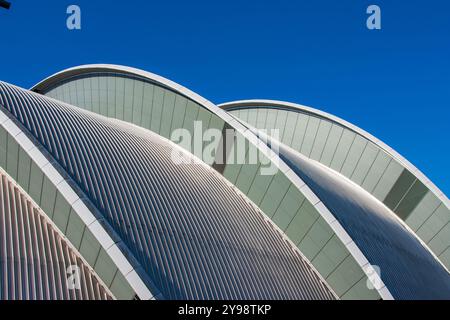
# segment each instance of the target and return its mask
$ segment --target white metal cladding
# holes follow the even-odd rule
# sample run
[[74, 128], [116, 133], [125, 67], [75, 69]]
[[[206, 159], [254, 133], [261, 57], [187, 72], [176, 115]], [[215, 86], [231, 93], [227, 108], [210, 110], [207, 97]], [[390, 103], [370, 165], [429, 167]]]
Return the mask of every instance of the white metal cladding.
[[[112, 294], [96, 274], [72, 246], [26, 193], [0, 168], [0, 300], [34, 300], [61, 299], [68, 300], [113, 299]], [[77, 278], [69, 279], [68, 268], [72, 266], [71, 270]]]
[[[365, 189], [385, 204], [407, 223], [410, 228], [424, 241], [448, 269], [450, 265], [450, 240], [448, 231], [450, 230], [450, 210], [448, 198], [419, 171], [399, 154], [377, 139], [359, 128], [343, 120], [318, 110], [286, 102], [266, 100], [247, 100], [227, 103], [220, 106], [239, 118], [252, 123], [257, 122], [256, 126], [269, 128], [274, 126], [278, 128], [286, 122], [286, 130], [282, 134], [283, 143], [288, 144], [307, 156], [324, 164], [340, 172]], [[316, 132], [307, 139], [307, 133]], [[293, 129], [287, 130], [292, 126], [295, 122]], [[292, 112], [292, 117], [287, 115]]]
[[[140, 267], [135, 262], [131, 265], [128, 257], [123, 252], [126, 248], [121, 245], [121, 241], [116, 239], [114, 240], [108, 232], [104, 230], [103, 223], [99, 223], [98, 214], [95, 214], [84, 204], [89, 200], [85, 199], [81, 199], [73, 188], [71, 180], [63, 177], [55, 167], [55, 164], [50, 162], [37, 145], [29, 139], [28, 135], [0, 109], [0, 124], [17, 142], [55, 186], [56, 188], [64, 197], [71, 206], [74, 213], [78, 215], [89, 230], [91, 230], [96, 239], [107, 253], [133, 289], [139, 298], [145, 300], [154, 299], [154, 294], [152, 294], [143, 281], [136, 273], [135, 269]], [[3, 106], [3, 98], [0, 96], [0, 106]]]
[[224, 110], [230, 110], [234, 108], [243, 107], [248, 108], [262, 106], [273, 107], [290, 108], [328, 119], [341, 125], [355, 132], [373, 143], [379, 147], [401, 163], [403, 166], [411, 172], [425, 185], [444, 203], [447, 208], [450, 208], [450, 202], [446, 195], [435, 185], [417, 168], [392, 148], [366, 131], [338, 117], [320, 110], [298, 104], [283, 101], [271, 100], [255, 99], [253, 100], [241, 100], [224, 103], [217, 106]]
[[[334, 295], [307, 262], [283, 239], [282, 235], [265, 222], [264, 216], [227, 182], [221, 175], [205, 164], [175, 165], [170, 157], [171, 149], [179, 147], [146, 130], [137, 131], [135, 127], [123, 122], [109, 119], [0, 82], [2, 103], [30, 132], [66, 171], [119, 235], [165, 298], [226, 299], [333, 299]], [[14, 100], [20, 97], [20, 103]]]
[[[273, 161], [273, 163], [313, 205], [320, 215], [330, 226], [337, 236], [339, 240], [343, 243], [364, 273], [369, 276], [366, 266], [367, 260], [350, 238], [344, 229], [334, 217], [330, 224], [330, 213], [326, 208], [318, 199], [308, 186], [298, 177], [295, 172], [268, 147], [259, 140], [253, 132], [243, 125], [231, 115], [216, 106], [207, 100], [191, 91], [171, 81], [157, 75], [137, 69], [122, 66], [112, 65], [97, 64], [80, 66], [64, 70], [53, 75], [42, 81], [31, 89], [38, 92], [45, 92], [50, 88], [72, 77], [79, 75], [100, 72], [109, 72], [127, 74], [140, 76], [155, 82], [159, 85], [169, 88], [190, 99], [219, 117], [228, 124], [232, 128], [243, 135], [249, 142], [258, 147], [261, 153]], [[378, 292], [383, 299], [392, 299], [392, 296], [384, 285]]]
[[392, 211], [362, 188], [342, 175], [323, 165], [302, 155], [290, 148], [281, 144], [279, 147], [281, 155], [310, 187], [345, 228], [360, 249], [369, 260], [371, 264], [379, 267], [381, 271], [381, 278], [396, 299], [450, 299], [450, 275], [446, 269], [432, 253], [419, 239]]

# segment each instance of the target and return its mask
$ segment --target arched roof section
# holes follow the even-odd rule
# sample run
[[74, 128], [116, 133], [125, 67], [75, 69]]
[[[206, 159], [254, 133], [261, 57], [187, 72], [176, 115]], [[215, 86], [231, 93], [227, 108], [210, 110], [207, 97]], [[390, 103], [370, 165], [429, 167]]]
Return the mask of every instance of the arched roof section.
[[[2, 300], [108, 300], [114, 297], [108, 288], [91, 267], [48, 217], [25, 191], [4, 171], [0, 168], [0, 298]], [[73, 282], [68, 279], [68, 270], [73, 272]]]
[[[181, 152], [181, 148], [158, 135], [147, 130], [140, 130], [126, 122], [115, 120], [0, 82], [0, 102], [13, 118], [21, 124], [64, 171], [98, 211], [105, 224], [113, 230], [142, 268], [139, 270], [152, 282], [145, 284], [162, 292], [162, 297], [170, 299], [334, 299], [334, 294], [307, 260], [285, 240], [280, 232], [265, 220], [263, 214], [217, 172], [204, 163], [176, 164], [172, 158], [172, 149]], [[185, 152], [187, 158], [193, 160], [193, 156]]]
[[[256, 150], [266, 160], [251, 164], [236, 163], [232, 158], [236, 151], [234, 148], [222, 166], [215, 166], [216, 162], [205, 162], [211, 165], [262, 209], [264, 213], [276, 223], [307, 257], [324, 278], [328, 279], [336, 293], [342, 298], [363, 298], [378, 299], [380, 294], [385, 299], [392, 298], [385, 287], [378, 292], [365, 287], [367, 276], [362, 267], [365, 262], [360, 251], [351, 244], [346, 233], [336, 220], [332, 226], [327, 222], [328, 212], [310, 189], [277, 155], [236, 119], [207, 100], [187, 89], [171, 81], [151, 73], [136, 69], [114, 65], [86, 65], [65, 70], [47, 78], [31, 89], [54, 98], [103, 115], [132, 123], [168, 138], [173, 130], [182, 127], [193, 133], [193, 122], [200, 121], [203, 125], [203, 129], [214, 128], [221, 130], [235, 129], [237, 138], [241, 137], [249, 143], [244, 151], [247, 157]], [[272, 163], [277, 169], [277, 174], [265, 176], [261, 172], [266, 162]], [[340, 248], [338, 255], [330, 255], [327, 251], [332, 246]], [[261, 196], [273, 190], [266, 200]], [[310, 225], [306, 230], [299, 230], [305, 225]], [[196, 154], [194, 149], [194, 155], [202, 159], [202, 154]]]
[[51, 223], [67, 240], [93, 270], [112, 293], [116, 299], [133, 299], [137, 297], [141, 299], [152, 299], [153, 296], [138, 274], [139, 268], [135, 261], [131, 261], [126, 249], [111, 229], [107, 231], [104, 221], [96, 211], [95, 208], [57, 163], [52, 160], [52, 156], [30, 134], [4, 107], [2, 98], [0, 98], [0, 151], [0, 167], [35, 204]]
[[449, 200], [429, 179], [407, 160], [390, 147], [365, 131], [346, 121], [322, 111], [308, 107], [288, 102], [268, 100], [243, 100], [223, 104], [219, 106], [240, 120], [260, 129], [269, 129], [276, 128], [280, 130], [280, 141], [306, 156], [323, 164], [342, 174], [365, 189], [385, 204], [409, 225], [432, 250], [446, 266], [450, 268], [450, 213]]

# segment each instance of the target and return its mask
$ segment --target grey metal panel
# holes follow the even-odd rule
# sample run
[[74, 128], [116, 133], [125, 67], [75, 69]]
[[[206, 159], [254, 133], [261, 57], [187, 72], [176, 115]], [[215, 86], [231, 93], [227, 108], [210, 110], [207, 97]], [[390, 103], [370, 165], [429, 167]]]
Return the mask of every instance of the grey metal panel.
[[[0, 82], [0, 94], [5, 102], [5, 106], [32, 134], [67, 172], [128, 246], [130, 250], [166, 298], [229, 299], [333, 299], [334, 295], [319, 278], [315, 271], [283, 238], [281, 234], [265, 221], [262, 214], [218, 173], [205, 164], [175, 165], [170, 156], [173, 148], [179, 148], [152, 133], [121, 122], [111, 120]], [[10, 97], [21, 97], [20, 103]]]
[[[305, 155], [341, 173], [362, 187], [389, 207], [413, 229], [417, 229], [417, 224], [430, 216], [433, 211], [428, 208], [426, 194], [430, 193], [450, 211], [449, 199], [427, 178], [416, 168], [394, 150], [382, 142], [358, 127], [327, 113], [311, 108], [287, 102], [266, 100], [245, 100], [221, 104], [220, 107], [241, 119], [241, 114], [253, 110], [265, 110], [275, 119], [280, 112], [290, 112], [292, 117], [297, 117], [297, 126], [293, 139], [290, 143], [283, 140], [284, 143]], [[313, 152], [309, 153], [308, 149], [300, 148], [303, 143], [309, 120], [313, 117], [319, 117], [321, 121], [331, 123], [332, 126], [320, 158], [317, 155], [322, 146], [321, 134], [318, 133], [313, 146]], [[449, 270], [450, 264], [448, 257], [443, 255], [441, 260]], [[439, 237], [440, 241], [446, 242], [446, 247], [450, 246], [450, 237], [446, 238]], [[427, 237], [422, 239], [426, 242], [428, 237], [438, 237], [437, 233], [431, 234], [427, 232]], [[441, 251], [435, 251], [435, 246], [429, 246], [437, 256], [441, 257]], [[431, 231], [437, 232], [446, 225], [441, 224]], [[255, 126], [256, 122], [248, 124]], [[268, 128], [264, 127], [258, 127], [258, 129]], [[268, 123], [272, 119], [267, 119]], [[418, 236], [422, 237], [423, 233]]]
[[[44, 150], [37, 143], [32, 141], [33, 138], [21, 129], [19, 124], [12, 121], [6, 113], [7, 111], [0, 108], [0, 118], [8, 120], [0, 122], [0, 136], [8, 135], [9, 146], [4, 140], [0, 138], [0, 147], [9, 158], [10, 152], [15, 153], [15, 146], [20, 145], [19, 159], [14, 160], [19, 163], [20, 170], [23, 174], [19, 176], [17, 183], [43, 211], [76, 248], [80, 247], [82, 240], [90, 234], [89, 229], [93, 231], [98, 242], [91, 237], [88, 244], [83, 247], [84, 253], [80, 252], [85, 259], [92, 257], [92, 251], [98, 251], [99, 242], [108, 245], [114, 241], [108, 236], [110, 241], [104, 242], [106, 234], [97, 228], [92, 230], [92, 226], [100, 226], [95, 223], [88, 227], [83, 223], [90, 223], [96, 220], [91, 211], [93, 207], [88, 208], [81, 203], [80, 199], [73, 189], [73, 185], [68, 177], [63, 177], [63, 170], [57, 170], [55, 161], [49, 162], [50, 156], [43, 154]], [[118, 282], [123, 285], [114, 287], [113, 294], [117, 299], [132, 299], [136, 294], [143, 299], [148, 299], [152, 297], [152, 293], [145, 289], [143, 282], [133, 278], [130, 283]], [[108, 267], [115, 276], [115, 284], [117, 279], [124, 278], [122, 274], [116, 272], [121, 259], [127, 259], [122, 255], [111, 255], [110, 259], [102, 257], [102, 263], [108, 263]], [[101, 280], [105, 280], [105, 270], [94, 268]], [[58, 190], [55, 202], [51, 201], [55, 193], [55, 185]], [[23, 166], [23, 159], [28, 164], [28, 168]], [[10, 174], [5, 164], [0, 164]], [[101, 262], [97, 256], [97, 262]], [[83, 201], [88, 201], [84, 197]], [[107, 245], [104, 249], [108, 249]]]
[[352, 182], [342, 175], [315, 161], [307, 158], [290, 148], [280, 144], [280, 155], [318, 196], [345, 229], [372, 265], [380, 266], [381, 272], [381, 278], [395, 299], [450, 299], [450, 274], [440, 262], [412, 231], [407, 228], [395, 214], [366, 191]]
[[[162, 86], [189, 98], [188, 103], [186, 107], [177, 108], [185, 118], [182, 127], [188, 128], [192, 126], [193, 121], [204, 119], [204, 110], [208, 110], [215, 114], [214, 118], [221, 119], [222, 123], [218, 128], [223, 128], [223, 120], [243, 134], [252, 144], [257, 144], [258, 141], [249, 130], [244, 132], [239, 128], [240, 124], [228, 115], [217, 108], [209, 102], [187, 90], [167, 80], [144, 71], [118, 66], [91, 65], [89, 66], [82, 66], [66, 70], [51, 77], [35, 87], [35, 89], [45, 92], [53, 86], [57, 86], [57, 90], [63, 88], [72, 88], [71, 82], [76, 81], [81, 77], [99, 77], [99, 79], [113, 74], [119, 78], [125, 76], [135, 79], [137, 75], [140, 80], [150, 81], [158, 86]], [[269, 186], [271, 179], [258, 179], [258, 165], [244, 167], [227, 163], [223, 171], [225, 177], [232, 181], [237, 181], [235, 184], [243, 193], [250, 192], [246, 195], [257, 204], [261, 203], [261, 196], [268, 198], [275, 193], [271, 192], [264, 196], [264, 192]], [[362, 275], [357, 274], [349, 276], [348, 270], [353, 268], [347, 264], [345, 269], [337, 266], [333, 266], [335, 278], [333, 289], [337, 291], [345, 293]], [[275, 155], [273, 162], [279, 169], [296, 187], [302, 193], [308, 194], [308, 201], [313, 201], [318, 198], [307, 188], [301, 188], [304, 184], [295, 174], [292, 170], [288, 167]], [[250, 115], [248, 111], [245, 118], [255, 119], [260, 122], [264, 122], [268, 128], [275, 126], [282, 127], [285, 121], [288, 130], [289, 124], [286, 117], [278, 117], [276, 110], [271, 110], [274, 114], [259, 115], [259, 109], [258, 112], [254, 112]], [[278, 202], [280, 211], [278, 222], [283, 225], [284, 221], [289, 215], [285, 215], [285, 212], [290, 210], [285, 199], [279, 197], [283, 195], [278, 194], [272, 203], [266, 200], [261, 208], [267, 214], [266, 210], [270, 208], [275, 209], [272, 204]], [[348, 246], [347, 249], [355, 256], [355, 260], [351, 259], [350, 264], [354, 263], [357, 268], [364, 266], [364, 259], [358, 259], [360, 255], [359, 249]], [[337, 232], [341, 241], [349, 238], [338, 223], [334, 223], [329, 227]], [[318, 134], [311, 130], [307, 140], [319, 142]], [[361, 292], [365, 290], [359, 290], [360, 298], [374, 298], [377, 294], [368, 294]], [[316, 208], [321, 215], [327, 215], [323, 208], [317, 204]], [[302, 247], [302, 253], [311, 252], [310, 247], [307, 245]], [[261, 188], [252, 188], [248, 190], [253, 180], [253, 185], [262, 183]], [[68, 102], [67, 97], [59, 95], [55, 98]], [[263, 146], [258, 147], [263, 154], [268, 155]], [[393, 298], [388, 294], [380, 295], [385, 299]], [[294, 131], [295, 137], [300, 126], [296, 126]], [[156, 114], [151, 111], [149, 113], [150, 118], [155, 118], [151, 115]], [[162, 101], [156, 101], [160, 109]], [[306, 124], [309, 120], [310, 116], [305, 116]], [[140, 124], [149, 129], [149, 125], [142, 124]], [[169, 126], [168, 122], [160, 127]], [[162, 129], [159, 134], [164, 135]], [[306, 258], [312, 259], [315, 255]], [[89, 89], [86, 95], [90, 95]], [[315, 245], [315, 252], [318, 248]], [[152, 100], [152, 105], [156, 102]], [[149, 109], [155, 109], [154, 106]], [[312, 264], [318, 268], [318, 265]], [[123, 119], [120, 115], [118, 118]], [[301, 196], [298, 200], [302, 200]]]
[[[56, 229], [49, 219], [37, 206], [29, 196], [25, 193], [0, 169], [0, 299], [14, 300], [69, 299], [112, 299], [112, 295], [85, 261], [81, 258], [79, 254]], [[68, 266], [76, 266], [80, 272], [80, 289], [72, 289], [68, 286], [69, 282], [67, 270]]]

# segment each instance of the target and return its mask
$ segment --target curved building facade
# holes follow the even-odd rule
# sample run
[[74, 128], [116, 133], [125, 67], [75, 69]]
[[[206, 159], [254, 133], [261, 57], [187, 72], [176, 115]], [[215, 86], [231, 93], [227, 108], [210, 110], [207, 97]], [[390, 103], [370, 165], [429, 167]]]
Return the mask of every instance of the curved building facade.
[[448, 198], [422, 173], [408, 161], [387, 145], [363, 130], [341, 119], [321, 111], [296, 104], [278, 101], [262, 100], [248, 100], [227, 103], [219, 106], [231, 114], [245, 122], [259, 129], [267, 129], [278, 128], [280, 132], [280, 139], [283, 143], [304, 155], [329, 167], [345, 176], [360, 186], [386, 205], [412, 229], [432, 250], [447, 268], [450, 268], [450, 204]]
[[[450, 299], [450, 280], [447, 262], [447, 225], [448, 199], [416, 169], [392, 150], [361, 130], [331, 116], [285, 103], [268, 101], [243, 101], [217, 106], [187, 89], [162, 77], [136, 69], [112, 65], [88, 65], [65, 70], [44, 80], [28, 91], [0, 81], [0, 170], [2, 178], [2, 223], [0, 296], [5, 299], [362, 299]], [[78, 271], [76, 288], [66, 281], [74, 268]], [[279, 137], [265, 135], [263, 129], [278, 129]], [[180, 131], [195, 139], [187, 140], [173, 138]], [[37, 265], [48, 265], [45, 271]]]

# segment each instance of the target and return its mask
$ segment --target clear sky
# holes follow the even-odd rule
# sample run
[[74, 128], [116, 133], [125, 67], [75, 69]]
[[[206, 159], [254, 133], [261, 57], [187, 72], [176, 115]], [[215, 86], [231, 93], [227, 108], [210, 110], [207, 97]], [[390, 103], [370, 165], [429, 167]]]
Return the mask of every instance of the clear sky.
[[[0, 79], [27, 88], [47, 76], [64, 68], [87, 63], [112, 63], [136, 67], [162, 75], [187, 87], [215, 103], [239, 99], [258, 98], [285, 100], [311, 106], [336, 115], [359, 126], [390, 145], [420, 169], [448, 196], [450, 192], [450, 144], [449, 140], [450, 98], [450, 0], [385, 0], [381, 1], [345, 0], [243, 0], [123, 1], [91, 0], [55, 1], [7, 0], [13, 3], [10, 10], [0, 9]], [[66, 28], [66, 9], [71, 3], [81, 7], [81, 30], [71, 31]], [[381, 7], [382, 30], [366, 29], [366, 9], [372, 3]]]

